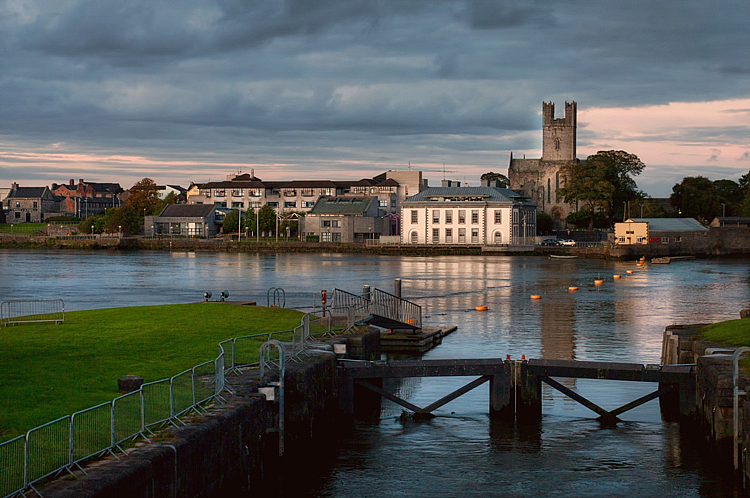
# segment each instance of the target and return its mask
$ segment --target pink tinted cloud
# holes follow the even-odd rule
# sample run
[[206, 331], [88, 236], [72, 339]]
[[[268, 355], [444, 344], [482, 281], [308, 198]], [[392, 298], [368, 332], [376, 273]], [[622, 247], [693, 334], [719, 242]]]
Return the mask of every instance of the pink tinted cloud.
[[620, 149], [636, 154], [646, 164], [678, 166], [711, 166], [720, 165], [727, 168], [747, 169], [748, 152], [750, 148], [750, 98], [730, 100], [691, 103], [685, 102], [676, 102], [665, 105], [624, 108], [579, 108], [579, 122], [586, 123], [585, 131], [589, 143], [578, 148], [579, 156], [583, 157], [603, 149]]

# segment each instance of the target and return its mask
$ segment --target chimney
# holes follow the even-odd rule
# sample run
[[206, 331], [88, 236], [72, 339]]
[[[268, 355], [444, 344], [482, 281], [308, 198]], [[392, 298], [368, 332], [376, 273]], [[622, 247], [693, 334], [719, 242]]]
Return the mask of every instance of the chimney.
[[84, 180], [83, 179], [79, 179], [79, 184], [83, 184], [84, 182]]
[[11, 188], [11, 190], [17, 190], [18, 188], [18, 184], [15, 182], [13, 182]]
[[75, 183], [74, 179], [70, 179], [69, 181], [69, 185], [74, 186], [75, 184]]

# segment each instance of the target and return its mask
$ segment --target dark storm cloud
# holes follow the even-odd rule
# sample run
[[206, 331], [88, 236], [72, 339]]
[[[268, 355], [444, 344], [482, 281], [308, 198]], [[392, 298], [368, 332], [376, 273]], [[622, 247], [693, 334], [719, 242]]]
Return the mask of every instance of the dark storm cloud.
[[[633, 106], [748, 97], [749, 78], [747, 22], [750, 6], [745, 0], [632, 2], [613, 1], [365, 0], [298, 0], [282, 1], [210, 0], [122, 0], [16, 0], [0, 6], [0, 139], [0, 143], [40, 149], [59, 142], [77, 151], [242, 163], [295, 164], [289, 168], [347, 169], [342, 163], [372, 161], [376, 166], [417, 157], [435, 163], [505, 162], [510, 150], [539, 150], [540, 101], [578, 100], [579, 108]], [[709, 129], [696, 126], [665, 138], [684, 140], [736, 139], [747, 129]], [[582, 143], [602, 139], [580, 125]], [[186, 174], [205, 175], [199, 166], [186, 166]], [[1, 181], [18, 171], [5, 166]]]

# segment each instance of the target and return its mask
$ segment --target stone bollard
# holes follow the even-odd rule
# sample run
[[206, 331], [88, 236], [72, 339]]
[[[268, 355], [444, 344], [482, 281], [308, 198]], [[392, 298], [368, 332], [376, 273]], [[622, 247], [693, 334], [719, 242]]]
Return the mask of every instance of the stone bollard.
[[118, 388], [120, 393], [127, 393], [139, 390], [144, 382], [144, 378], [134, 375], [127, 375], [118, 379]]
[[740, 317], [741, 319], [750, 318], [750, 309], [744, 309], [740, 311]]

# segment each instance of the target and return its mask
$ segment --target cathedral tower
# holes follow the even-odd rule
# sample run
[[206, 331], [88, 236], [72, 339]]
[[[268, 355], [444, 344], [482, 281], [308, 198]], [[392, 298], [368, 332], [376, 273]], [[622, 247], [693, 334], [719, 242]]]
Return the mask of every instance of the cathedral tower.
[[554, 114], [554, 103], [549, 103], [543, 102], [543, 136], [542, 161], [575, 161], [576, 155], [577, 103], [574, 101], [570, 103], [565, 102], [564, 118], [555, 119]]

